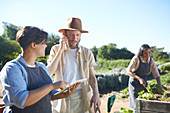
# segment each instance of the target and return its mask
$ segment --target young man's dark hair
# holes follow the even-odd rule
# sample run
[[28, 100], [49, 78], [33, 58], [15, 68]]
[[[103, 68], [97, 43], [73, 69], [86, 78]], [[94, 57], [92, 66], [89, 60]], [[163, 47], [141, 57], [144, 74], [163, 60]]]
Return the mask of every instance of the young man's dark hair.
[[41, 43], [43, 40], [47, 40], [48, 37], [48, 33], [36, 27], [32, 26], [26, 26], [24, 27], [20, 30], [17, 32], [16, 36], [16, 40], [24, 50], [33, 42], [35, 42], [37, 44]]

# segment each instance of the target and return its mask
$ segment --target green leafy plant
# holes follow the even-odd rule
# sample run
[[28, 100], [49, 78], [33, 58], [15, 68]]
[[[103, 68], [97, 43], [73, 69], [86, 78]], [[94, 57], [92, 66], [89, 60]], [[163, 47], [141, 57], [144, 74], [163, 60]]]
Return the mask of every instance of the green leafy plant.
[[170, 72], [166, 74], [161, 76], [161, 82], [163, 85], [167, 85], [165, 84], [170, 83]]
[[145, 92], [144, 90], [140, 91], [138, 94], [138, 98], [141, 98], [142, 96]]
[[169, 100], [170, 100], [170, 96], [169, 98], [166, 99]]
[[161, 66], [160, 70], [161, 68], [161, 72], [166, 72], [166, 71], [170, 72], [170, 63], [169, 65], [165, 65]]
[[143, 90], [137, 94], [139, 95], [138, 98], [140, 98], [150, 100], [155, 98], [155, 94], [154, 94], [150, 91], [146, 92]]
[[167, 98], [167, 93], [163, 92], [163, 94], [161, 98]]
[[[159, 87], [156, 80], [155, 79], [149, 82], [148, 83], [148, 88], [151, 92], [156, 93], [161, 93], [159, 91]], [[161, 83], [164, 90], [167, 90], [167, 83], [170, 83], [170, 73], [168, 73], [164, 75], [161, 75]]]
[[149, 100], [154, 99], [155, 95], [152, 93], [145, 92], [142, 96], [143, 99], [145, 99]]
[[129, 96], [129, 89], [127, 88], [126, 87], [123, 91], [122, 89], [121, 98], [125, 98]]
[[107, 67], [107, 70], [112, 70], [112, 68], [111, 67]]
[[133, 110], [125, 110], [127, 109], [122, 107], [120, 111], [116, 112], [119, 113], [133, 113]]
[[154, 93], [159, 93], [159, 87], [156, 81], [157, 80], [152, 80], [152, 81], [148, 83], [148, 87], [149, 91], [153, 92]]

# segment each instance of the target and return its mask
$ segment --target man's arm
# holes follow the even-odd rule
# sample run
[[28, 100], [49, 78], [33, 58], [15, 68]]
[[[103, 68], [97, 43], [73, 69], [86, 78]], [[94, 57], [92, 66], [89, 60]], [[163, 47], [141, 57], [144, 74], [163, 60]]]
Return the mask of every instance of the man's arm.
[[94, 69], [92, 66], [89, 70], [89, 81], [90, 85], [93, 90], [93, 95], [91, 99], [90, 106], [91, 108], [93, 103], [94, 104], [94, 108], [95, 112], [99, 111], [99, 113], [100, 113], [100, 109], [101, 101], [99, 97], [100, 96], [98, 90], [98, 86], [97, 81], [95, 75]]
[[[56, 70], [57, 68], [57, 66], [60, 60], [61, 60], [61, 56], [63, 51], [60, 46], [59, 48], [58, 46], [58, 48], [55, 46], [54, 46], [51, 51], [50, 54], [50, 55], [53, 54], [53, 57], [51, 61], [49, 62], [48, 63], [47, 67], [50, 75], [52, 76]], [[56, 51], [56, 54], [53, 52]], [[55, 51], [55, 49], [56, 49], [56, 50]]]
[[161, 93], [165, 92], [164, 91], [161, 83], [160, 77], [157, 77], [156, 80], [159, 87], [160, 94]]
[[61, 59], [61, 56], [64, 51], [66, 45], [67, 46], [68, 45], [68, 41], [66, 36], [64, 36], [60, 39], [60, 43], [58, 47], [56, 46], [53, 47], [50, 53], [51, 58], [52, 56], [50, 63], [49, 61], [47, 67], [51, 76], [52, 76], [55, 71], [56, 71], [58, 64]]
[[156, 80], [159, 87], [160, 94], [161, 93], [165, 92], [164, 91], [162, 87], [160, 76], [160, 74], [157, 67], [155, 62], [153, 58], [151, 60], [151, 70], [153, 75]]
[[89, 76], [90, 74], [89, 79], [89, 81], [91, 86], [93, 90], [93, 93], [99, 96], [98, 87], [97, 81], [95, 75], [94, 68], [92, 66], [89, 70]]

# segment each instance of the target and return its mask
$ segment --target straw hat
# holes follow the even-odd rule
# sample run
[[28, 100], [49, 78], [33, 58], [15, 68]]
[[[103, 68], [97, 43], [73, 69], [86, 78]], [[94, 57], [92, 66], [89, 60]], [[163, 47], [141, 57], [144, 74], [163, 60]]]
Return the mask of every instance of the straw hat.
[[65, 26], [66, 27], [58, 30], [58, 31], [62, 33], [66, 30], [77, 30], [81, 32], [82, 33], [88, 33], [88, 31], [82, 30], [82, 24], [80, 19], [75, 17], [71, 17], [67, 19]]

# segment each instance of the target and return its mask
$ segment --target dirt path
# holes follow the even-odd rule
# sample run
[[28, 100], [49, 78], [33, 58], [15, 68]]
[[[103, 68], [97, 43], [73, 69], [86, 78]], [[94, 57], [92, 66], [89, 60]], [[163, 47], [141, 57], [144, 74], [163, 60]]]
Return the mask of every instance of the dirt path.
[[108, 97], [112, 96], [113, 94], [117, 96], [116, 97], [115, 101], [113, 105], [110, 113], [114, 113], [116, 111], [120, 111], [121, 107], [126, 108], [128, 110], [133, 110], [133, 109], [129, 107], [129, 98], [125, 98], [125, 99], [120, 98], [120, 94], [122, 93], [119, 92], [110, 92], [112, 93], [105, 94], [100, 98], [102, 103], [101, 104], [101, 113], [107, 113], [107, 103]]

